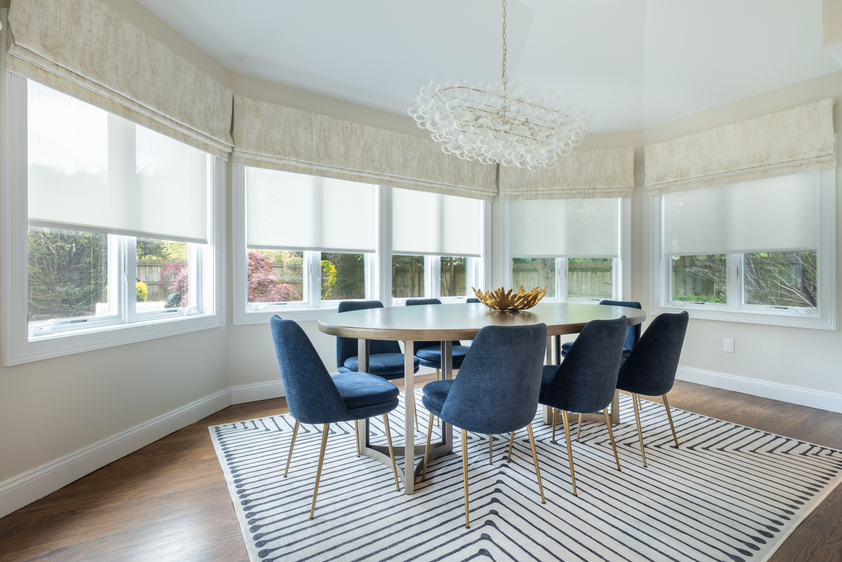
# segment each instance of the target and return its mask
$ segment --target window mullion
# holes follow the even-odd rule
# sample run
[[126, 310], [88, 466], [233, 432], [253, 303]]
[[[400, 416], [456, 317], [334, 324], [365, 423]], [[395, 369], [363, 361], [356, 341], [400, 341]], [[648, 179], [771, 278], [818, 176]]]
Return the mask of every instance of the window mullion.
[[119, 302], [118, 306], [121, 311], [121, 316], [124, 322], [130, 324], [135, 322], [136, 318], [136, 293], [137, 289], [136, 284], [137, 269], [136, 264], [136, 238], [120, 236], [120, 252], [117, 259], [121, 262], [122, 270], [122, 274], [121, 278], [123, 282], [119, 284], [121, 290], [117, 297]]
[[557, 293], [560, 301], [563, 302], [567, 301], [568, 279], [568, 267], [567, 258], [556, 258]]
[[727, 254], [727, 261], [728, 280], [727, 291], [727, 295], [726, 299], [730, 310], [735, 311], [739, 310], [742, 304], [743, 299], [742, 290], [743, 284], [742, 280], [743, 271], [742, 254]]
[[307, 269], [308, 277], [307, 281], [308, 295], [307, 299], [310, 307], [314, 308], [320, 306], [321, 302], [321, 252], [317, 251], [308, 251], [304, 253], [307, 264]]
[[425, 298], [440, 298], [441, 288], [441, 272], [440, 270], [441, 260], [440, 256], [425, 256], [425, 283], [427, 286], [425, 293]]

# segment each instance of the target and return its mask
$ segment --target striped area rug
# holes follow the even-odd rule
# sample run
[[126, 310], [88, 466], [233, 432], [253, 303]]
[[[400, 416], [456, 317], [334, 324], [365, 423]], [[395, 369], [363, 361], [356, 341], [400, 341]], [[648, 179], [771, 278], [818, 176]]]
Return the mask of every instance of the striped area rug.
[[[232, 497], [251, 560], [443, 561], [448, 560], [709, 561], [737, 562], [764, 561], [841, 480], [842, 452], [676, 409], [672, 410], [682, 448], [675, 449], [662, 405], [644, 401], [642, 415], [649, 467], [642, 468], [630, 398], [621, 396], [621, 425], [614, 429], [623, 470], [617, 472], [604, 424], [585, 423], [580, 442], [573, 444], [579, 497], [572, 496], [562, 427], [557, 444], [551, 444], [551, 429], [536, 416], [534, 427], [547, 504], [540, 503], [526, 430], [517, 433], [511, 465], [505, 462], [508, 439], [503, 435], [494, 437], [494, 465], [489, 464], [488, 435], [469, 434], [471, 529], [465, 529], [460, 434], [455, 430], [454, 452], [430, 463], [426, 482], [417, 484], [415, 496], [396, 493], [391, 469], [375, 460], [357, 456], [352, 423], [331, 424], [315, 519], [308, 519], [321, 436], [320, 428], [301, 425], [288, 478], [282, 478], [294, 420], [283, 415], [209, 427]], [[394, 443], [402, 442], [403, 406], [389, 416]], [[385, 444], [382, 422], [373, 420], [373, 442]], [[428, 417], [421, 409], [418, 420]]]

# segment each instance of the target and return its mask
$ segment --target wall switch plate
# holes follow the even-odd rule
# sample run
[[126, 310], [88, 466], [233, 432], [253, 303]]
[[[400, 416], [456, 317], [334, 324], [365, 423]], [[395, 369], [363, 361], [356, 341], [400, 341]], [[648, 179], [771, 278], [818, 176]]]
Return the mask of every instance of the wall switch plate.
[[734, 353], [734, 341], [735, 340], [726, 338], [725, 340], [724, 338], [724, 343], [723, 350], [726, 352]]

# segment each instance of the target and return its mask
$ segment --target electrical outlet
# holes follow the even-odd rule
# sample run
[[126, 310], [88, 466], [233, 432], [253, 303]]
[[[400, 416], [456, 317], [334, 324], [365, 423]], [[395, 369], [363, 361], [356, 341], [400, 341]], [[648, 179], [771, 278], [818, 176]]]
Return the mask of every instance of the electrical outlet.
[[734, 341], [735, 340], [726, 338], [725, 340], [724, 338], [724, 343], [723, 350], [726, 352], [734, 353]]

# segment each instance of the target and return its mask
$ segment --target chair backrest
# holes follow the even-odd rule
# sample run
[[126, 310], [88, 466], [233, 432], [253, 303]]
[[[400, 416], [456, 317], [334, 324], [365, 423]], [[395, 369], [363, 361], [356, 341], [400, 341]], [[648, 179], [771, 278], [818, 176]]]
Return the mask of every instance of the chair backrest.
[[595, 320], [588, 323], [577, 337], [576, 341], [559, 367], [552, 381], [541, 396], [541, 403], [577, 412], [594, 412], [602, 409], [611, 403], [615, 392], [622, 355], [624, 337], [626, 332], [627, 318], [623, 316], [613, 320]]
[[673, 386], [681, 352], [690, 316], [685, 310], [680, 313], [664, 313], [656, 316], [620, 369], [617, 387], [621, 389], [650, 396], [660, 396], [669, 392]]
[[478, 298], [472, 297], [467, 299], [466, 303], [480, 303], [480, 301]]
[[270, 324], [286, 398], [290, 411], [294, 418], [302, 423], [319, 424], [345, 420], [349, 415], [343, 399], [310, 340], [298, 324], [290, 320], [285, 320], [276, 315], [270, 319]]
[[[623, 349], [628, 351], [632, 350], [639, 340], [641, 335], [641, 324], [636, 324], [638, 325], [627, 327]], [[642, 309], [641, 303], [634, 301], [625, 301], [603, 300], [598, 303], [601, 305], [616, 306], [632, 308], [638, 309]]]
[[462, 429], [488, 434], [507, 433], [524, 427], [532, 422], [537, 410], [548, 328], [543, 324], [513, 327], [489, 326], [480, 330], [462, 364], [442, 409], [442, 418]]
[[[430, 298], [428, 299], [408, 299], [405, 304], [406, 306], [427, 305], [438, 305], [442, 304], [440, 300], [436, 298]], [[418, 341], [414, 343], [414, 348], [416, 351], [420, 349], [425, 348], [440, 346], [440, 342], [436, 341]], [[461, 341], [453, 341], [451, 345], [461, 345]]]
[[[336, 358], [337, 368], [343, 365], [347, 359], [358, 356], [358, 340], [354, 338], [336, 337]], [[383, 308], [383, 304], [379, 301], [375, 300], [369, 301], [341, 301], [338, 307], [338, 313], [375, 308]], [[387, 353], [401, 353], [400, 347], [397, 341], [382, 340], [371, 340], [370, 345], [370, 354]]]

